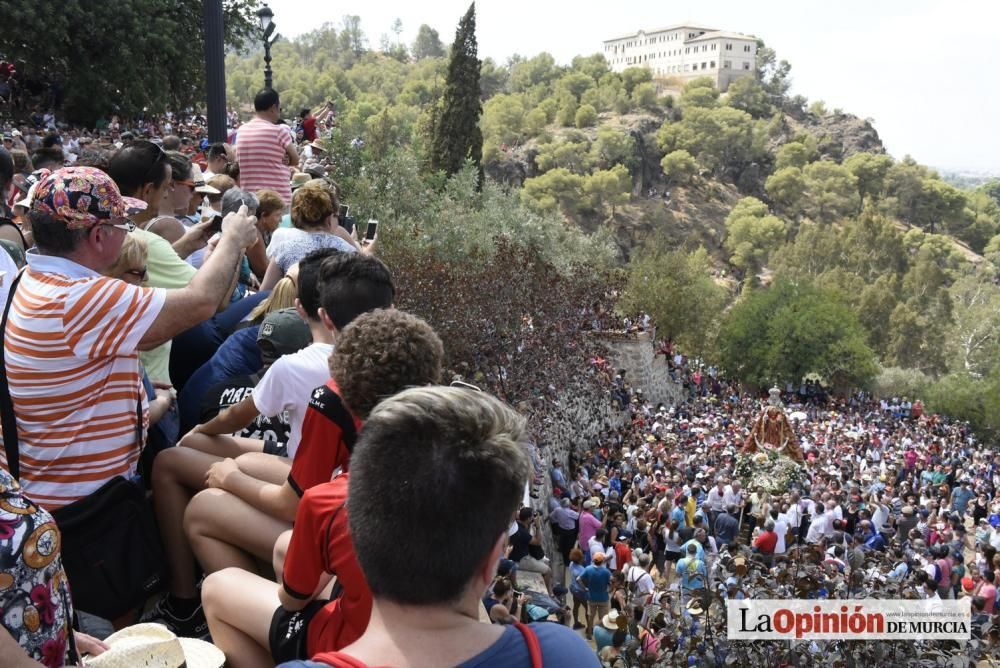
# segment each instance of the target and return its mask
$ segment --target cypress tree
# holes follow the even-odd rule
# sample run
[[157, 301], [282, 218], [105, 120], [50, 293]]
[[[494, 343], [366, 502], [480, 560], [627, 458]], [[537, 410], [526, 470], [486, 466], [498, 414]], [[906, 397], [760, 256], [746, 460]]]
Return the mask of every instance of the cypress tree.
[[479, 124], [482, 107], [480, 97], [480, 62], [477, 56], [477, 42], [475, 34], [475, 7], [474, 2], [459, 23], [451, 53], [441, 110], [434, 127], [433, 143], [431, 149], [431, 167], [435, 170], [442, 170], [450, 176], [459, 171], [470, 158], [481, 169], [483, 139]]

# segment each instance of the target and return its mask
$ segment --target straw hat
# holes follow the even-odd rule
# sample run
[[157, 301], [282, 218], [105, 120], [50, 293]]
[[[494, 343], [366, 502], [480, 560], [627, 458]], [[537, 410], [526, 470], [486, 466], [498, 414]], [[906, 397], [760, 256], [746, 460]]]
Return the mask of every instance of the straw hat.
[[147, 668], [221, 668], [225, 663], [225, 657], [222, 651], [210, 643], [199, 640], [177, 637], [163, 625], [152, 623], [146, 623], [128, 627], [108, 637], [105, 641], [111, 648], [98, 656], [86, 658], [87, 668], [132, 668], [138, 666]]
[[611, 631], [624, 630], [627, 626], [627, 621], [624, 615], [622, 615], [616, 610], [613, 609], [603, 617], [601, 623], [603, 627]]

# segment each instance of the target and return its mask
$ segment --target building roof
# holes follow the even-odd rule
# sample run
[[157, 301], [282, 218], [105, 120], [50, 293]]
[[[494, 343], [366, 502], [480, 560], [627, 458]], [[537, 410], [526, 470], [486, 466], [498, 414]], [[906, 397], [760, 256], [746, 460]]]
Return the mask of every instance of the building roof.
[[724, 39], [739, 40], [752, 41], [756, 42], [756, 37], [740, 33], [724, 31], [714, 31], [692, 38], [685, 40], [685, 43], [704, 41], [721, 38]]
[[684, 28], [709, 32], [717, 32], [716, 28], [706, 26], [691, 22], [675, 24], [651, 30], [641, 29], [631, 33], [614, 37], [604, 41], [605, 43], [612, 42], [635, 37], [642, 33], [646, 35], [652, 35]]

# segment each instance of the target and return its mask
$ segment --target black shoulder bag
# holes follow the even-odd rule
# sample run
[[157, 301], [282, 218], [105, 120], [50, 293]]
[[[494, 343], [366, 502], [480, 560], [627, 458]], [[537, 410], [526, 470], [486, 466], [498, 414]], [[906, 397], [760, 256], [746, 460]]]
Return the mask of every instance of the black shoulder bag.
[[[60, 531], [62, 559], [76, 608], [110, 620], [116, 619], [140, 607], [166, 580], [166, 562], [153, 512], [142, 489], [122, 476], [116, 476], [86, 497], [52, 512]], [[12, 282], [0, 325], [0, 420], [2, 424], [4, 447], [9, 471], [15, 479], [19, 479], [19, 440], [15, 413], [9, 387], [3, 348], [9, 311], [23, 271]], [[136, 439], [141, 449], [143, 439], [141, 400], [136, 409]]]

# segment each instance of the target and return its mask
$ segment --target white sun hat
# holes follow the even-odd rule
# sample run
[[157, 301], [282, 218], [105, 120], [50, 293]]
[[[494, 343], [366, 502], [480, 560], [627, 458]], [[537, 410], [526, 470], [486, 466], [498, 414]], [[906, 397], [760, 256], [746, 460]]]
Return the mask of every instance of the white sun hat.
[[104, 641], [111, 648], [100, 655], [86, 658], [86, 668], [133, 668], [139, 666], [146, 668], [222, 668], [225, 663], [225, 654], [212, 644], [201, 640], [186, 638], [179, 638], [162, 624], [146, 623], [131, 626], [114, 633]]

